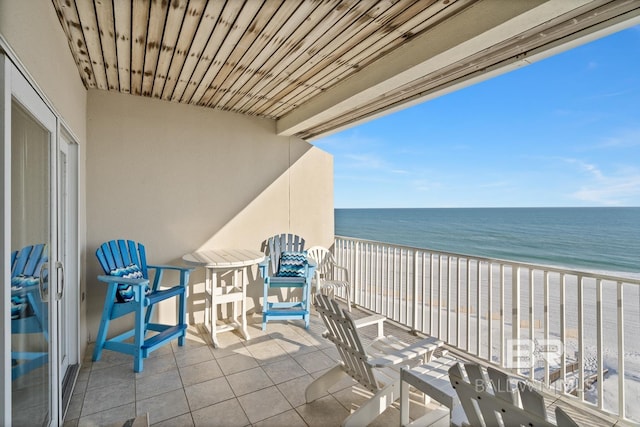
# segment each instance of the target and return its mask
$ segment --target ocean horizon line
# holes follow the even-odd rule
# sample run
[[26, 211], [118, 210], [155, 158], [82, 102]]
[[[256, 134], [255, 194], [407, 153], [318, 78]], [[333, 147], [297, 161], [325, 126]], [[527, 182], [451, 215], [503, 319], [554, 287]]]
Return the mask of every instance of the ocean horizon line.
[[626, 208], [635, 209], [640, 208], [640, 206], [476, 206], [472, 207], [334, 207], [334, 210], [391, 210], [396, 209], [400, 210], [419, 209], [628, 209]]
[[334, 235], [375, 241], [465, 255], [582, 270], [638, 274], [640, 269], [640, 208], [628, 207], [569, 207], [565, 208], [364, 208], [334, 209], [335, 220]]

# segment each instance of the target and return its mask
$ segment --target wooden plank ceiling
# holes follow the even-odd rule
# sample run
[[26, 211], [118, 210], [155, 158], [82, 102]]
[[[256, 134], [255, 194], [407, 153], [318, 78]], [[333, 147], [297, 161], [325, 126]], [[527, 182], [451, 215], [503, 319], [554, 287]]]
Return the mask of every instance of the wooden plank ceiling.
[[[85, 86], [280, 120], [279, 133], [311, 138], [417, 100], [459, 82], [545, 47], [610, 20], [620, 20], [632, 12], [636, 17], [640, 2], [632, 0], [389, 0], [383, 1], [323, 0], [52, 0]], [[526, 13], [530, 13], [529, 25], [517, 24], [516, 19]], [[439, 54], [437, 66], [425, 64]]]

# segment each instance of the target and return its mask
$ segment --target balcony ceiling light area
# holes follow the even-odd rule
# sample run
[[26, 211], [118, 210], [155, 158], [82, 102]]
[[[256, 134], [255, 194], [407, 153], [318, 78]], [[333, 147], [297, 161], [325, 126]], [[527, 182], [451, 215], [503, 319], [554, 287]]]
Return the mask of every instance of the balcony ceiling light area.
[[237, 0], [52, 0], [85, 86], [267, 118], [277, 119], [277, 133], [310, 139], [439, 95], [536, 60], [636, 22], [640, 12], [638, 0], [435, 0], [401, 1]]

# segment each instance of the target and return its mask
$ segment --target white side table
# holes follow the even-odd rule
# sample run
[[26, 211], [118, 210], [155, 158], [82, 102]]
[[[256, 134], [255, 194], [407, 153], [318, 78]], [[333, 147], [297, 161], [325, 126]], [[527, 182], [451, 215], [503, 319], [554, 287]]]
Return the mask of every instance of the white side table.
[[[246, 312], [246, 267], [260, 263], [266, 256], [260, 251], [248, 249], [213, 249], [190, 253], [183, 256], [183, 260], [188, 264], [205, 268], [205, 291], [207, 303], [205, 310], [205, 326], [209, 322], [211, 337], [215, 348], [219, 347], [216, 333], [237, 329], [241, 332], [245, 339], [250, 339], [247, 329]], [[233, 303], [232, 315], [225, 324], [217, 326], [217, 305]], [[218, 286], [217, 273], [233, 271], [233, 280], [231, 284]], [[237, 306], [240, 302], [240, 321], [238, 322]], [[241, 272], [242, 279], [238, 279]]]
[[[401, 368], [400, 412], [401, 426], [406, 427], [448, 426], [451, 424], [458, 425], [458, 419], [465, 418], [456, 393], [449, 380], [448, 369], [460, 360], [453, 356], [445, 355], [431, 360], [427, 363], [409, 369]], [[426, 404], [431, 398], [447, 408], [432, 411], [410, 423], [409, 418], [409, 385], [425, 394]]]

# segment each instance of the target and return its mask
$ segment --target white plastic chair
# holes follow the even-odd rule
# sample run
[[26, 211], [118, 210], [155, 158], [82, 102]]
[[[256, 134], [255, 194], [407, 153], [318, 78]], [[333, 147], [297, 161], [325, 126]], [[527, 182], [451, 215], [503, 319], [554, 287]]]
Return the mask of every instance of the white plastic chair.
[[555, 423], [548, 416], [543, 396], [529, 385], [511, 378], [506, 374], [491, 367], [487, 367], [486, 371], [477, 364], [473, 363], [457, 364], [449, 368], [449, 376], [451, 384], [457, 393], [468, 422], [462, 424], [468, 426], [523, 426], [560, 427], [578, 427], [577, 423], [558, 405], [555, 409]]
[[[351, 286], [348, 271], [345, 267], [338, 265], [333, 255], [328, 249], [321, 246], [313, 246], [308, 251], [308, 256], [314, 260], [317, 264], [316, 270], [312, 284], [315, 288], [317, 294], [322, 293], [329, 296], [335, 296], [335, 291], [341, 288], [345, 290], [348, 309], [351, 312]], [[344, 279], [339, 279], [340, 276]]]
[[[400, 397], [400, 367], [428, 362], [434, 352], [445, 343], [433, 337], [427, 338], [410, 345], [390, 335], [382, 336], [381, 326], [384, 316], [374, 315], [372, 320], [365, 318], [354, 320], [348, 312], [340, 307], [336, 301], [323, 294], [316, 294], [315, 308], [322, 318], [327, 329], [323, 336], [335, 344], [341, 359], [338, 364], [321, 375], [308, 385], [305, 391], [306, 402], [310, 403], [326, 394], [331, 387], [346, 376], [349, 376], [374, 395], [342, 422], [342, 427], [356, 427], [368, 425]], [[378, 338], [365, 348], [360, 338], [357, 329], [368, 324], [378, 323]]]

